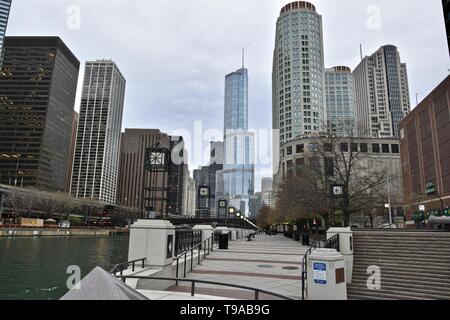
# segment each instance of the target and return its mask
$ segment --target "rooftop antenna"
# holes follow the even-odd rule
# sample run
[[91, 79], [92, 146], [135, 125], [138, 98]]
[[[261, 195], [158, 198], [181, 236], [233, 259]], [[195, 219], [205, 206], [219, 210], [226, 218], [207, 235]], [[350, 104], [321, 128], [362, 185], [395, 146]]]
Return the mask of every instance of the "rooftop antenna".
[[242, 67], [244, 70], [245, 62], [245, 48], [243, 48], [242, 51]]
[[363, 51], [362, 44], [360, 44], [360, 53], [361, 61], [363, 61]]

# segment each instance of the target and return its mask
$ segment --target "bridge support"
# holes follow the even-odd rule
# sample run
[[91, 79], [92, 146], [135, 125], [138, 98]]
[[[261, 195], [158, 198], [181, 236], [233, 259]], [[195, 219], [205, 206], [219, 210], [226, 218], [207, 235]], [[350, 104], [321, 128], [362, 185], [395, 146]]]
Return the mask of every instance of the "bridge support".
[[138, 259], [146, 258], [146, 265], [149, 266], [164, 267], [172, 264], [173, 262], [175, 249], [175, 228], [169, 221], [161, 220], [139, 220], [130, 227], [129, 254], [128, 260], [131, 261]]
[[195, 225], [192, 230], [202, 231], [202, 242], [206, 241], [210, 238], [211, 238], [214, 232], [214, 228], [210, 225]]
[[339, 251], [343, 256], [345, 260], [346, 270], [346, 278], [347, 284], [352, 284], [353, 266], [354, 259], [353, 240], [353, 233], [350, 228], [330, 228], [327, 232], [327, 239], [331, 238], [338, 234], [339, 234]]

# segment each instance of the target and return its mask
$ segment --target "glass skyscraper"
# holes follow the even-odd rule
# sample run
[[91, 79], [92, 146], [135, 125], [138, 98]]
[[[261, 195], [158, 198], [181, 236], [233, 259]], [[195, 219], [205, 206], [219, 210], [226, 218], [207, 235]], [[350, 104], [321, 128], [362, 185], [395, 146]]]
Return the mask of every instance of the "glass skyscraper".
[[3, 55], [3, 48], [4, 38], [6, 33], [9, 16], [11, 5], [12, 0], [0, 0], [0, 56], [0, 63], [1, 63]]
[[248, 212], [248, 206], [249, 194], [252, 194], [254, 190], [254, 161], [253, 157], [254, 151], [254, 134], [248, 132], [248, 70], [244, 67], [226, 76], [225, 87], [224, 140], [224, 169], [217, 173], [217, 198], [222, 197], [226, 197], [230, 202], [241, 202], [246, 204], [237, 206], [240, 211], [243, 207]]

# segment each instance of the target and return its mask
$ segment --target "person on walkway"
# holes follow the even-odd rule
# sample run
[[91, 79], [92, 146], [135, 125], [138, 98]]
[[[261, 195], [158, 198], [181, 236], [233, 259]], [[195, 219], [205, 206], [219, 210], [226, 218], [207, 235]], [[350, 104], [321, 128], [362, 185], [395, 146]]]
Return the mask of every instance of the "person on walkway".
[[416, 229], [420, 229], [419, 217], [419, 213], [418, 212], [414, 212], [413, 215], [413, 221], [415, 222], [416, 228]]
[[420, 226], [421, 228], [419, 229], [426, 229], [426, 217], [425, 212], [421, 211], [420, 214], [419, 218], [420, 220]]

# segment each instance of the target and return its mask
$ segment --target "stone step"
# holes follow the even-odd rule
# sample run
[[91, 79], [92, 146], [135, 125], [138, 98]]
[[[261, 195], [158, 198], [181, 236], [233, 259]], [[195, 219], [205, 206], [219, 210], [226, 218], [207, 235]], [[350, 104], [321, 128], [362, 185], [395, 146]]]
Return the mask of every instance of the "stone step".
[[446, 262], [450, 264], [450, 256], [446, 255], [443, 253], [424, 253], [422, 254], [413, 252], [395, 251], [391, 250], [375, 249], [369, 249], [371, 250], [359, 251], [354, 252], [354, 256], [359, 257], [359, 256], [386, 257], [391, 257], [408, 258], [421, 261], [436, 260]]
[[[447, 292], [439, 290], [414, 287], [403, 286], [396, 283], [394, 284], [382, 284], [382, 289], [376, 291], [381, 293], [398, 294], [402, 291], [401, 295], [406, 295], [412, 297], [416, 297], [420, 299], [425, 298], [435, 299], [440, 300], [450, 300], [450, 291]], [[363, 293], [371, 292], [373, 291], [368, 289], [366, 283], [354, 283], [349, 286], [349, 292], [352, 293], [356, 292]]]
[[[409, 276], [394, 276], [383, 272], [381, 276], [381, 280], [382, 288], [385, 284], [390, 285], [395, 284], [399, 286], [399, 287], [404, 286], [410, 288], [422, 288], [439, 291], [443, 291], [450, 294], [450, 282], [446, 282], [439, 279], [435, 279], [431, 277], [427, 279], [422, 278], [418, 278], [413, 275]], [[352, 282], [356, 284], [366, 284], [368, 276], [366, 275], [354, 274], [352, 278]]]
[[364, 239], [360, 238], [358, 239], [353, 239], [353, 244], [362, 244], [379, 243], [389, 245], [400, 245], [404, 246], [405, 244], [410, 245], [420, 244], [427, 245], [448, 246], [450, 242], [450, 239], [404, 239], [374, 238], [370, 238]]
[[450, 241], [432, 240], [429, 241], [425, 240], [409, 240], [403, 239], [399, 240], [383, 239], [360, 239], [358, 240], [354, 240], [353, 242], [355, 246], [364, 245], [368, 245], [372, 244], [374, 245], [399, 246], [403, 247], [418, 246], [427, 246], [434, 247], [434, 246], [442, 248], [448, 248], [450, 244]]
[[450, 232], [446, 231], [435, 232], [431, 231], [421, 231], [413, 232], [415, 231], [407, 232], [397, 232], [385, 231], [365, 232], [353, 231], [353, 236], [356, 237], [427, 237], [446, 238], [450, 238]]
[[356, 267], [360, 265], [365, 266], [373, 266], [373, 265], [381, 267], [386, 266], [397, 266], [407, 268], [405, 267], [411, 268], [428, 267], [432, 270], [436, 269], [443, 270], [450, 269], [448, 262], [435, 261], [429, 260], [419, 260], [401, 257], [381, 256], [356, 256], [353, 261], [353, 265]]
[[355, 289], [349, 289], [348, 294], [348, 299], [351, 300], [437, 300], [434, 298], [428, 298], [424, 296], [418, 297], [409, 295], [408, 292], [403, 292], [397, 291], [397, 293], [381, 291], [362, 291]]
[[407, 264], [411, 266], [427, 266], [431, 265], [435, 267], [444, 268], [444, 269], [449, 266], [449, 262], [445, 260], [427, 258], [419, 259], [413, 259], [409, 257], [382, 256], [382, 255], [377, 256], [373, 255], [369, 256], [363, 256], [359, 255], [354, 257], [354, 264], [357, 265], [360, 263], [363, 263], [369, 265], [377, 265], [381, 266], [385, 263]]
[[[406, 268], [403, 266], [392, 267], [382, 266], [381, 271], [382, 275], [386, 274], [388, 275], [409, 276], [413, 274], [419, 278], [423, 278], [426, 279], [430, 277], [434, 279], [439, 279], [443, 281], [447, 281], [450, 282], [450, 270], [442, 268], [441, 269], [417, 268], [414, 269], [410, 268]], [[353, 270], [353, 274], [357, 275], [367, 275], [367, 266], [356, 266]]]

